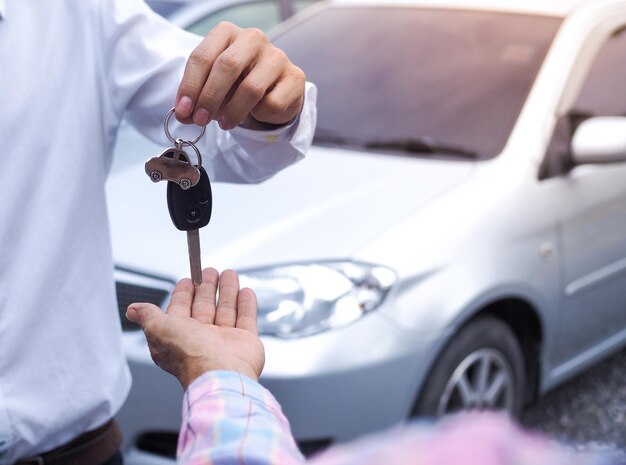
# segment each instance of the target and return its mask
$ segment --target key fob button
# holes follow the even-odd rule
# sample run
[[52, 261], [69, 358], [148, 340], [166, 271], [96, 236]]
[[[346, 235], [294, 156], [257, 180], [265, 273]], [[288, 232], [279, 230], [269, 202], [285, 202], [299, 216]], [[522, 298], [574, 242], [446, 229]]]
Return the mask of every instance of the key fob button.
[[210, 198], [211, 200], [210, 193], [205, 189], [201, 189], [203, 190], [200, 190], [197, 197], [197, 201], [198, 203], [203, 205], [209, 202]]
[[186, 218], [189, 223], [195, 223], [199, 221], [201, 217], [201, 212], [200, 208], [192, 207], [187, 210], [186, 214]]

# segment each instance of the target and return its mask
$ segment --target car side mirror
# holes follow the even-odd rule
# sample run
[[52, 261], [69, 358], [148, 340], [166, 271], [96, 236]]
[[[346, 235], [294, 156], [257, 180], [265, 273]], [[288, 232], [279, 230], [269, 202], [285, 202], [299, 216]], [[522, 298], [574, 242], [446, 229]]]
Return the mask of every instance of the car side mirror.
[[594, 164], [620, 162], [626, 162], [626, 117], [594, 117], [583, 121], [575, 131], [572, 142], [572, 160], [575, 165], [586, 164]]

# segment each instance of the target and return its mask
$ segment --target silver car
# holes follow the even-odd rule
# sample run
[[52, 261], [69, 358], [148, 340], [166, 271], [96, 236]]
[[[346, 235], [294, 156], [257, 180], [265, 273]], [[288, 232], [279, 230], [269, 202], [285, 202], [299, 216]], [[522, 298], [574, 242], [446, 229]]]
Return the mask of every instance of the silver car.
[[[201, 231], [204, 264], [239, 270], [243, 283], [257, 290], [267, 362], [261, 381], [277, 397], [303, 450], [309, 451], [419, 416], [439, 416], [464, 408], [498, 408], [517, 413], [528, 403], [625, 344], [626, 338], [626, 0], [555, 1], [419, 0], [397, 2], [337, 0], [289, 20], [272, 38], [319, 87], [319, 116], [315, 145], [305, 160], [257, 186], [215, 185], [213, 222]], [[188, 274], [185, 237], [170, 224], [164, 200], [143, 172], [143, 161], [163, 148], [145, 145], [142, 159], [113, 171], [108, 188], [121, 311], [130, 300], [151, 300], [164, 306], [174, 281]], [[179, 423], [181, 391], [176, 382], [152, 365], [142, 332], [128, 328], [124, 341], [134, 377], [134, 388], [120, 417], [134, 446], [129, 457], [171, 453]]]

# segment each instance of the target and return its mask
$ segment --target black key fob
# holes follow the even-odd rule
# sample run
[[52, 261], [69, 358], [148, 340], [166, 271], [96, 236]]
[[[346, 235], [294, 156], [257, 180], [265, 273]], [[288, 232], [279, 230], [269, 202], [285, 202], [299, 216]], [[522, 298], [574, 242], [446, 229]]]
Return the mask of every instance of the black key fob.
[[207, 225], [210, 221], [212, 210], [212, 193], [210, 181], [204, 168], [200, 167], [201, 178], [196, 185], [184, 190], [176, 183], [168, 181], [167, 190], [167, 202], [170, 216], [176, 228], [182, 231], [189, 231], [201, 228]]

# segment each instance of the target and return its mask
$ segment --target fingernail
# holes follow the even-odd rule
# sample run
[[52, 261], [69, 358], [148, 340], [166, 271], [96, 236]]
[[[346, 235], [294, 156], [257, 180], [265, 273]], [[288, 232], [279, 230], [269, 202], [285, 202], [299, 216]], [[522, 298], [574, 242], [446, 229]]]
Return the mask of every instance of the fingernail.
[[135, 307], [129, 306], [126, 313], [126, 318], [132, 321], [135, 321], [137, 313], [137, 311]]
[[191, 113], [193, 109], [193, 102], [191, 98], [187, 96], [181, 97], [176, 106], [176, 112], [180, 117], [184, 118], [188, 117]]
[[208, 124], [210, 120], [210, 116], [209, 111], [203, 108], [200, 108], [194, 113], [194, 117], [193, 120], [195, 124], [202, 126], [204, 126]]
[[218, 123], [221, 129], [224, 130], [228, 130], [233, 128], [234, 126], [224, 118], [220, 118], [218, 121]]

